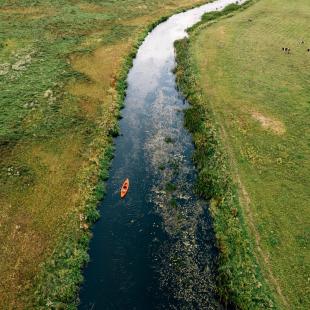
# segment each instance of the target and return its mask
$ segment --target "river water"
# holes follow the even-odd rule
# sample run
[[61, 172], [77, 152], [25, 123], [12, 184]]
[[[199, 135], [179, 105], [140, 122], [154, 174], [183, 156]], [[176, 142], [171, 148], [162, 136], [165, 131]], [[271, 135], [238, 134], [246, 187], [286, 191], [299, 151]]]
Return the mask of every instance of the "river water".
[[[101, 218], [93, 229], [94, 236], [90, 244], [90, 262], [84, 270], [85, 281], [80, 292], [80, 309], [120, 309], [124, 310], [181, 309], [222, 309], [215, 293], [215, 269], [216, 253], [214, 236], [207, 204], [195, 196], [194, 189], [196, 172], [191, 159], [193, 152], [192, 140], [183, 123], [183, 110], [187, 108], [187, 104], [177, 90], [173, 70], [176, 66], [173, 42], [186, 36], [185, 30], [199, 21], [203, 13], [221, 9], [236, 0], [219, 0], [173, 16], [155, 28], [147, 37], [141, 46], [128, 76], [128, 86], [124, 109], [120, 123], [121, 135], [115, 139], [116, 150], [110, 171], [110, 177], [107, 183], [107, 194], [100, 207]], [[124, 200], [120, 200], [119, 189], [125, 178], [130, 178], [130, 191]]]

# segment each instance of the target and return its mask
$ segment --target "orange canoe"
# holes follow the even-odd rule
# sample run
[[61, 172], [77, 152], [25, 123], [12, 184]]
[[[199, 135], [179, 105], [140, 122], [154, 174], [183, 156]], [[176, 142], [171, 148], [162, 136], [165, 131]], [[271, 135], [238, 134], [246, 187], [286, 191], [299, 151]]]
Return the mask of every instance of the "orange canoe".
[[124, 182], [121, 188], [120, 193], [121, 198], [124, 198], [126, 195], [129, 189], [129, 179], [127, 178]]

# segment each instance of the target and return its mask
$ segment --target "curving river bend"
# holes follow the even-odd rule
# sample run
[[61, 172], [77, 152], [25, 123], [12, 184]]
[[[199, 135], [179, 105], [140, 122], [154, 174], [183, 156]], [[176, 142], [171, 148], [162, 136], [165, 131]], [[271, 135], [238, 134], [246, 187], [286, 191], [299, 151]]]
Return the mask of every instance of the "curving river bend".
[[[192, 162], [193, 145], [189, 134], [183, 126], [183, 110], [187, 108], [187, 104], [177, 90], [173, 70], [176, 67], [173, 42], [186, 36], [186, 29], [198, 22], [204, 13], [221, 9], [237, 0], [219, 0], [173, 16], [155, 28], [147, 37], [141, 46], [128, 76], [128, 85], [125, 108], [122, 112], [123, 118], [120, 122], [121, 134], [115, 141], [116, 150], [110, 171], [110, 177], [107, 183], [107, 194], [101, 206], [101, 219], [93, 228], [94, 237], [90, 244], [90, 262], [84, 271], [85, 281], [80, 292], [81, 303], [78, 309], [125, 309], [147, 310], [156, 309], [222, 309], [215, 293], [214, 264], [216, 257], [211, 221], [206, 203], [195, 196], [193, 186], [195, 182], [195, 169]], [[130, 191], [124, 200], [119, 199], [119, 187], [127, 176], [130, 180]]]

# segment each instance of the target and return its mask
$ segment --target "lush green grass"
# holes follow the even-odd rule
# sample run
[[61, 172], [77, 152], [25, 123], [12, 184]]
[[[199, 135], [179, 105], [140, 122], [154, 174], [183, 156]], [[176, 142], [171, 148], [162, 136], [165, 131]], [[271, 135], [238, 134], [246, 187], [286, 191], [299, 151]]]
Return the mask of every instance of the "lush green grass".
[[[231, 283], [226, 288], [241, 308], [247, 308], [248, 299], [240, 299], [248, 289], [253, 297], [256, 293], [241, 280], [247, 277], [246, 272], [241, 273], [243, 265], [250, 266], [256, 259], [245, 260], [243, 249], [249, 245], [240, 240], [246, 237], [241, 218], [235, 223], [229, 213], [243, 215], [250, 239], [263, 274], [273, 291], [277, 302], [284, 309], [309, 309], [309, 248], [310, 156], [309, 107], [310, 53], [306, 51], [310, 46], [309, 22], [310, 14], [310, 2], [306, 0], [289, 1], [277, 0], [260, 0], [245, 10], [231, 14], [230, 18], [223, 18], [215, 23], [208, 24], [207, 20], [191, 32], [190, 40], [179, 43], [179, 58], [181, 65], [178, 75], [183, 89], [194, 106], [187, 114], [187, 124], [193, 132], [197, 149], [195, 158], [200, 169], [199, 188], [202, 193], [213, 199], [212, 208], [215, 218], [215, 227], [222, 256], [222, 273], [228, 277], [220, 280]], [[226, 198], [227, 193], [238, 194], [239, 199]], [[284, 53], [281, 47], [290, 47], [291, 54]], [[238, 256], [242, 260], [239, 265], [236, 261]], [[191, 121], [200, 117], [201, 122]], [[256, 300], [252, 304], [249, 308], [254, 308]], [[231, 187], [233, 182], [237, 192]], [[228, 159], [223, 159], [223, 152]]]
[[107, 168], [112, 155], [111, 138], [117, 134], [117, 120], [125, 93], [126, 85], [125, 79], [138, 46], [154, 21], [179, 9], [204, 2], [200, 0], [165, 1], [135, 0], [117, 1], [20, 0], [0, 0], [0, 206], [0, 274], [0, 293], [1, 307], [7, 309], [58, 308], [75, 308], [77, 288], [82, 279], [80, 269], [87, 260], [87, 250], [90, 234], [88, 228], [99, 216], [95, 206], [103, 194], [102, 182], [107, 176]]

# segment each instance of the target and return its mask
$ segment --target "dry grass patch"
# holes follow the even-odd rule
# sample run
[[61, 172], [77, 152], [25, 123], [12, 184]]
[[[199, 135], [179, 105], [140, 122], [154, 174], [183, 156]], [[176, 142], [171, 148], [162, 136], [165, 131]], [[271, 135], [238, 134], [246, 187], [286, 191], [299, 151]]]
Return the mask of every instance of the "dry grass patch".
[[[14, 175], [15, 181], [2, 186], [1, 191], [4, 195], [0, 202], [3, 207], [0, 213], [1, 228], [5, 228], [0, 235], [1, 251], [1, 273], [4, 280], [0, 288], [0, 297], [3, 303], [15, 309], [24, 309], [28, 301], [24, 301], [19, 305], [20, 300], [15, 296], [26, 296], [33, 283], [34, 278], [40, 268], [40, 264], [51, 252], [58, 238], [68, 231], [72, 231], [78, 228], [73, 220], [78, 197], [78, 188], [74, 181], [83, 163], [83, 159], [79, 155], [81, 142], [76, 136], [68, 135], [52, 141], [46, 146], [36, 144], [30, 145], [17, 144], [14, 148], [11, 155], [15, 162], [21, 163], [30, 170], [35, 177], [31, 185], [25, 184], [20, 184], [22, 176]], [[20, 193], [9, 189], [16, 187], [21, 188]], [[5, 161], [1, 166], [6, 165]]]
[[33, 19], [39, 19], [45, 17], [50, 17], [55, 15], [56, 14], [56, 10], [50, 6], [46, 7], [39, 6], [37, 7], [13, 7], [15, 8], [9, 7], [0, 8], [0, 14], [4, 14], [4, 16], [12, 15], [16, 15], [16, 18]]
[[74, 95], [79, 97], [80, 106], [87, 115], [89, 117], [94, 118], [98, 117], [99, 110], [104, 111], [105, 116], [101, 121], [105, 122], [107, 128], [112, 127], [106, 123], [109, 122], [114, 123], [115, 121], [114, 115], [118, 112], [118, 108], [115, 104], [116, 93], [114, 87], [117, 73], [123, 58], [129, 49], [130, 44], [129, 43], [106, 46], [96, 49], [93, 53], [86, 55], [76, 55], [71, 57], [71, 64], [74, 69], [86, 75], [90, 80], [86, 82], [79, 82], [71, 83], [68, 87], [69, 92]]
[[284, 134], [286, 130], [283, 123], [280, 121], [266, 116], [256, 111], [252, 113], [252, 117], [259, 122], [264, 129], [269, 130], [276, 134], [281, 135], [283, 135]]
[[83, 11], [93, 13], [99, 13], [97, 12], [103, 13], [101, 12], [106, 12], [107, 10], [106, 8], [100, 5], [97, 5], [93, 3], [81, 3], [77, 6]]

